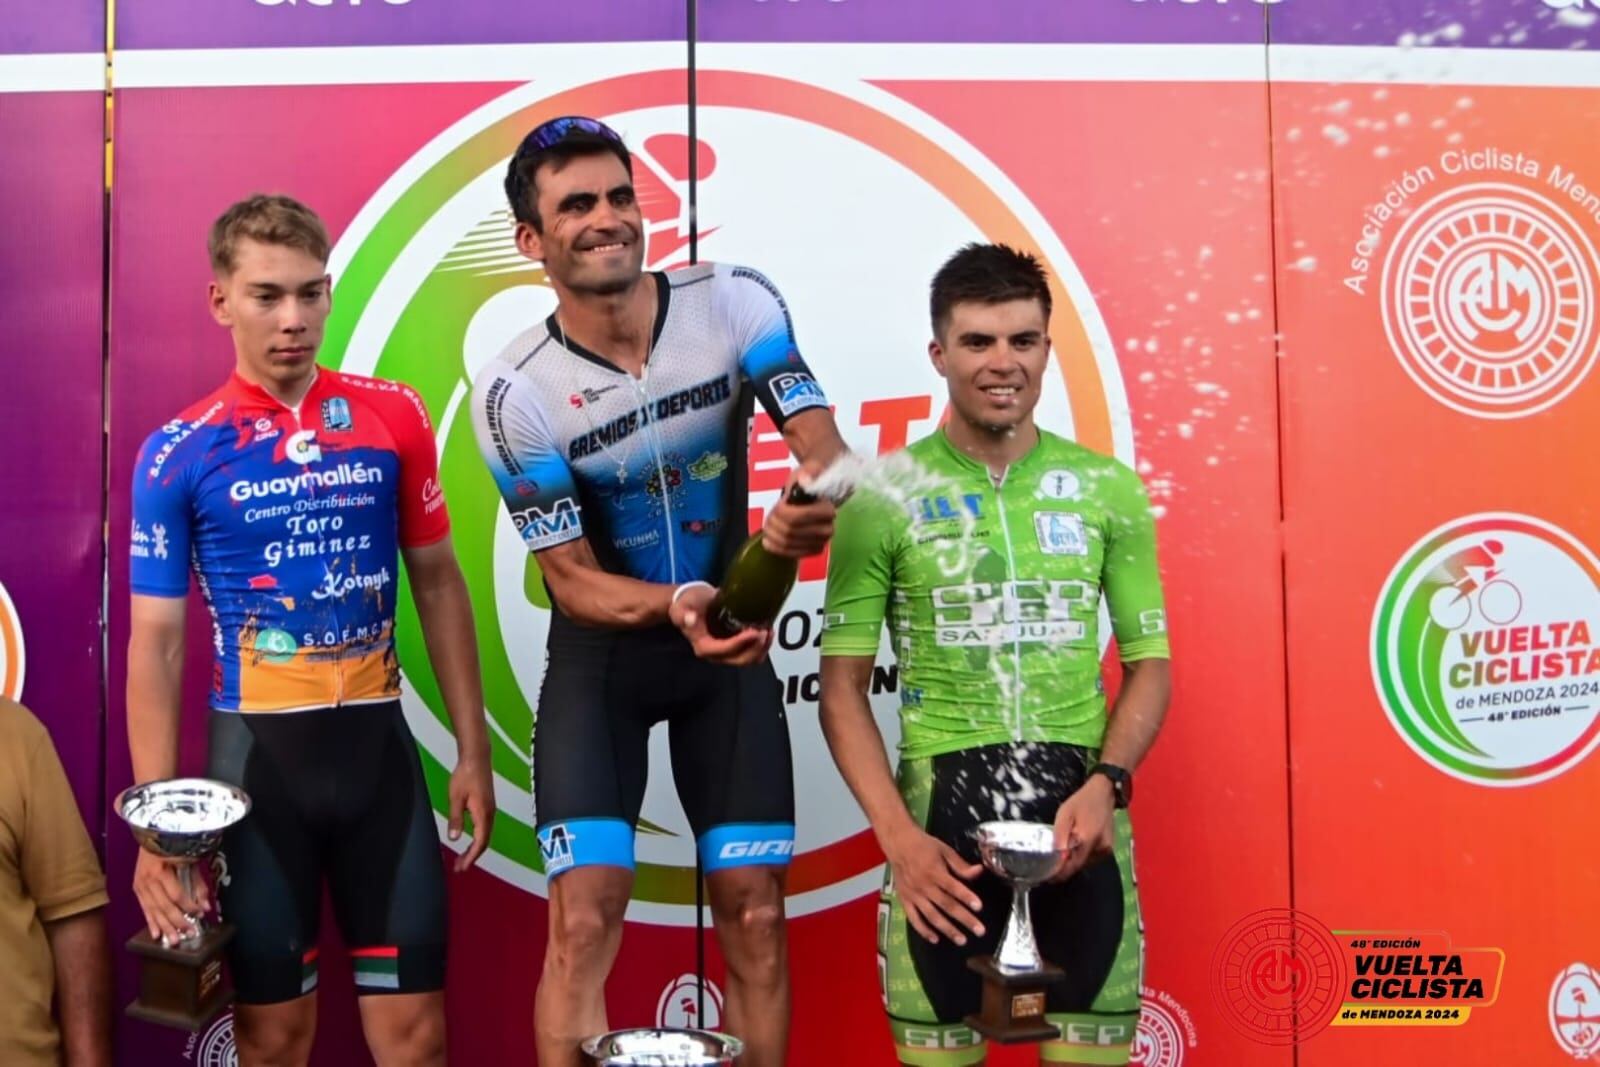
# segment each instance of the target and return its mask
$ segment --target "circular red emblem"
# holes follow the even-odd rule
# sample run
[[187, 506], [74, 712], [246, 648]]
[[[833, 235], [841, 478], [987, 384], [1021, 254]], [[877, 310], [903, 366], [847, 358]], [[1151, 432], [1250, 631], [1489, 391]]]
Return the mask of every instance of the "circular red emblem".
[[1227, 932], [1214, 954], [1212, 964], [1212, 991], [1229, 1022], [1246, 1035], [1269, 1045], [1291, 1045], [1315, 1035], [1330, 1023], [1342, 1001], [1345, 988], [1343, 954], [1331, 931], [1316, 919], [1292, 909], [1267, 909], [1244, 917]]

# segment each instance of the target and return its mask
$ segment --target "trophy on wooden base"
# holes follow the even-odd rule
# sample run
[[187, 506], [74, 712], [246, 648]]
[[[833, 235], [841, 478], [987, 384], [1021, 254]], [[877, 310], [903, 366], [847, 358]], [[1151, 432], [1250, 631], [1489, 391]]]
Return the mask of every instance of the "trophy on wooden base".
[[983, 999], [980, 1011], [965, 1018], [967, 1025], [986, 1037], [1001, 1043], [1035, 1042], [1059, 1038], [1060, 1030], [1045, 1020], [1047, 987], [1065, 977], [1062, 969], [1043, 960], [1037, 947], [1028, 906], [1028, 890], [1048, 879], [1060, 866], [1062, 855], [1055, 842], [1053, 826], [1041, 823], [998, 821], [979, 824], [975, 834], [984, 866], [1013, 886], [1013, 908], [995, 955], [969, 958], [968, 966], [983, 977]]
[[[126, 947], [141, 959], [140, 996], [127, 1007], [127, 1015], [141, 1020], [191, 1031], [202, 1028], [234, 999], [223, 979], [222, 951], [233, 936], [233, 926], [224, 922], [211, 922], [202, 914], [187, 915], [194, 932], [174, 943], [153, 937], [145, 928], [128, 941]], [[191, 778], [156, 781], [128, 788], [115, 799], [114, 810], [126, 821], [141, 847], [175, 864], [185, 895], [193, 899], [193, 867], [220, 847], [223, 831], [247, 815], [251, 804], [247, 795], [237, 788], [213, 780]]]

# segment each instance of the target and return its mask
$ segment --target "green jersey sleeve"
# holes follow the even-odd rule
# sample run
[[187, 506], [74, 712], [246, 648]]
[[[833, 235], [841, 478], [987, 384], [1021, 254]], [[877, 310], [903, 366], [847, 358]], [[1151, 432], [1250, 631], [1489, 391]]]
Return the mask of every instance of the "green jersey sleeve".
[[1133, 470], [1118, 463], [1115, 477], [1106, 479], [1104, 487], [1111, 522], [1102, 565], [1102, 586], [1122, 662], [1170, 657], [1162, 587], [1159, 573], [1154, 515], [1141, 479]]
[[892, 510], [868, 491], [859, 492], [840, 509], [830, 549], [821, 648], [822, 656], [869, 656], [877, 654], [894, 580], [894, 541], [898, 527]]

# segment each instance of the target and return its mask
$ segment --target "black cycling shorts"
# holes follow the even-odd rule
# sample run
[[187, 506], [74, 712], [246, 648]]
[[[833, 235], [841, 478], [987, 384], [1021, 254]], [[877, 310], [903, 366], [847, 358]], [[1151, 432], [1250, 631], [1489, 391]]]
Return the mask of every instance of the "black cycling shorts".
[[649, 733], [654, 724], [667, 721], [674, 781], [707, 873], [736, 866], [787, 864], [794, 850], [794, 808], [791, 749], [780, 685], [768, 660], [740, 669], [699, 660], [681, 633], [671, 626], [631, 631], [585, 628], [552, 619], [552, 639], [534, 727], [533, 769], [536, 824], [546, 873], [552, 877], [578, 866], [601, 865], [634, 868], [633, 838], [646, 787]]
[[447, 894], [440, 847], [416, 746], [397, 701], [286, 713], [211, 713], [209, 774], [245, 790], [253, 801], [250, 814], [224, 834], [218, 893], [223, 917], [237, 927], [228, 955], [239, 1002], [247, 1004], [282, 1003], [315, 989], [322, 888], [326, 882], [360, 995], [435, 991], [444, 988]]
[[[1047, 988], [1046, 1018], [1061, 1028], [1062, 1040], [1049, 1042], [1041, 1055], [1051, 1063], [1122, 1063], [1107, 1056], [1126, 1053], [1137, 1031], [1143, 959], [1143, 930], [1132, 863], [1131, 827], [1125, 811], [1114, 812], [1115, 854], [1085, 867], [1068, 880], [1032, 889], [1029, 902], [1040, 955], [1066, 971], [1065, 979]], [[1010, 913], [1013, 891], [987, 870], [972, 885], [982, 903], [980, 915], [985, 933], [960, 946], [944, 938], [933, 944], [911, 929], [889, 874], [880, 901], [878, 923], [879, 970], [892, 1033], [903, 1063], [931, 1062], [926, 1054], [939, 1049], [942, 1064], [982, 1063], [984, 1039], [963, 1022], [982, 1005], [982, 978], [968, 966], [969, 957], [994, 954]], [[984, 746], [900, 763], [899, 788], [912, 815], [930, 834], [952, 845], [968, 862], [980, 862], [974, 831], [985, 820], [1016, 820], [1053, 823], [1060, 804], [1081, 786], [1096, 754], [1080, 746], [1052, 743], [1022, 743]]]

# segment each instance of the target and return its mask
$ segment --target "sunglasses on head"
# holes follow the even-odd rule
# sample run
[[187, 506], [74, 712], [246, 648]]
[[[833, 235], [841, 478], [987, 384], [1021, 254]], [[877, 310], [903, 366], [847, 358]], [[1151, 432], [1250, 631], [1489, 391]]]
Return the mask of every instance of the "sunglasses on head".
[[619, 144], [623, 143], [621, 136], [604, 123], [592, 118], [577, 116], [566, 116], [545, 121], [528, 134], [521, 145], [523, 150], [544, 150], [559, 144], [575, 131], [594, 135]]

